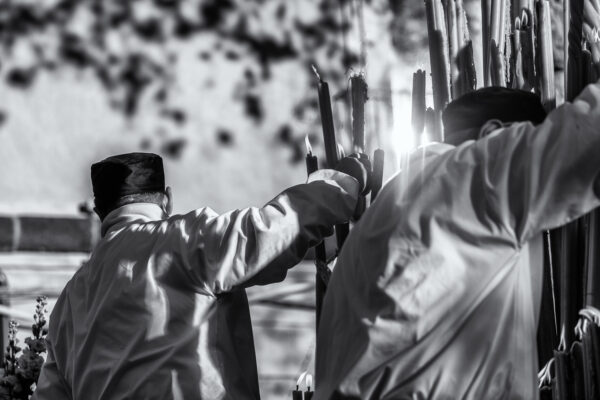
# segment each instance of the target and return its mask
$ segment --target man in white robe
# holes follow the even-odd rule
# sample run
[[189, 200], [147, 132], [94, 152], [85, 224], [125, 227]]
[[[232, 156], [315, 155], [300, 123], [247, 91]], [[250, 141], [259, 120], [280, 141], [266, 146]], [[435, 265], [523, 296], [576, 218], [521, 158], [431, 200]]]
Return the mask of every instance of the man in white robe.
[[[443, 119], [454, 145], [435, 143], [419, 149], [410, 155], [408, 164], [384, 186], [378, 197], [351, 232], [341, 252], [325, 296], [317, 341], [315, 399], [453, 399], [511, 399], [533, 400], [538, 398], [536, 332], [542, 286], [542, 247], [539, 238], [542, 231], [563, 225], [600, 206], [600, 83], [588, 86], [574, 102], [562, 105], [537, 126], [529, 122], [510, 123], [512, 113], [526, 116], [542, 107], [526, 98], [533, 95], [502, 89], [488, 89], [468, 95], [448, 107]], [[461, 123], [452, 120], [450, 113], [462, 110]]]
[[310, 246], [315, 244], [337, 224], [348, 220], [353, 213], [359, 192], [368, 185], [368, 170], [358, 159], [344, 158], [338, 167], [342, 172], [324, 169], [310, 175], [308, 183], [289, 188], [261, 208], [246, 208], [219, 215], [209, 208], [202, 208], [183, 215], [169, 216], [171, 208], [170, 189], [165, 188], [162, 158], [152, 154], [133, 153], [111, 157], [92, 166], [92, 178], [97, 212], [102, 220], [102, 237], [87, 263], [79, 269], [63, 290], [49, 319], [48, 353], [33, 400], [100, 400], [259, 399], [258, 379], [248, 302], [244, 288], [254, 284], [265, 284], [283, 280], [287, 271], [301, 260]]

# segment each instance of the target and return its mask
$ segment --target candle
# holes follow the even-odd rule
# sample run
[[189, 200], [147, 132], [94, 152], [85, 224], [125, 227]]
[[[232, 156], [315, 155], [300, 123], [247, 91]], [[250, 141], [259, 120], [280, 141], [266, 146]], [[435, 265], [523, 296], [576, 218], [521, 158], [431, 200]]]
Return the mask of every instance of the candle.
[[355, 74], [350, 79], [351, 93], [352, 115], [353, 148], [354, 153], [365, 153], [365, 130], [364, 107], [367, 97], [367, 86], [363, 74]]
[[501, 50], [493, 38], [490, 45], [491, 53], [491, 63], [490, 67], [491, 69], [490, 74], [493, 87], [494, 86], [500, 86], [505, 87], [506, 85], [503, 54]]
[[307, 371], [304, 371], [300, 376], [297, 381], [296, 386], [296, 390], [292, 390], [292, 400], [303, 400], [303, 393], [299, 388], [300, 385], [307, 373]]
[[318, 170], [318, 160], [316, 156], [312, 154], [312, 148], [307, 134], [305, 137], [305, 143], [307, 151], [306, 157], [307, 175], [309, 175]]
[[381, 148], [374, 151], [373, 162], [373, 180], [371, 192], [371, 203], [374, 201], [378, 193], [382, 186], [383, 173], [384, 167], [384, 152]]
[[426, 87], [426, 72], [420, 69], [413, 74], [412, 99], [411, 122], [414, 135], [420, 135], [424, 128], [425, 121], [426, 99], [425, 95]]
[[481, 0], [482, 20], [482, 41], [483, 57], [484, 65], [483, 69], [484, 75], [484, 86], [489, 86], [490, 81], [489, 74], [489, 58], [488, 58], [490, 38], [490, 30], [491, 20], [490, 13], [492, 6], [492, 0]]
[[457, 60], [459, 54], [461, 41], [459, 38], [459, 26], [457, 12], [457, 6], [454, 0], [446, 0], [445, 4], [446, 8], [446, 22], [449, 54], [450, 76], [450, 82], [452, 98], [456, 99], [460, 96], [458, 63]]
[[[335, 135], [329, 90], [327, 82], [322, 80], [316, 68], [312, 66], [314, 72], [318, 79], [318, 94], [320, 111], [323, 133], [324, 142], [326, 157], [326, 163], [328, 167], [333, 169], [337, 165], [338, 159], [338, 149]], [[348, 223], [343, 223], [335, 226], [336, 235], [338, 250], [341, 248], [349, 232], [349, 227]]]
[[312, 375], [310, 374], [309, 373], [306, 377], [306, 383], [307, 389], [304, 393], [304, 400], [311, 400], [313, 396], [314, 391], [311, 391], [312, 381]]
[[441, 5], [440, 0], [425, 0], [426, 10], [428, 33], [432, 82], [432, 86], [434, 101], [434, 108], [441, 112], [445, 107], [449, 100], [449, 67], [446, 32], [444, 20], [439, 21], [438, 15], [443, 12]]
[[551, 23], [551, 8], [550, 4], [547, 0], [543, 0], [537, 3], [538, 23], [538, 47], [539, 51], [538, 58], [539, 86], [539, 90], [541, 97], [542, 103], [547, 111], [549, 111], [554, 108], [556, 103], [555, 92], [554, 69], [553, 46]]
[[[325, 244], [322, 241], [315, 246], [315, 261], [317, 269], [315, 280], [316, 319], [316, 324], [318, 328], [324, 295], [326, 287], [326, 283], [320, 273], [319, 268], [327, 268], [327, 260]], [[306, 159], [307, 175], [309, 175], [318, 170], [318, 158], [312, 154], [312, 147], [307, 134], [305, 137], [306, 152], [307, 151]]]
[[320, 112], [326, 156], [326, 160], [328, 168], [335, 168], [338, 160], [337, 153], [337, 149], [333, 118], [330, 95], [329, 90], [328, 83], [322, 80], [316, 68], [312, 66], [314, 72], [318, 79], [318, 95]]

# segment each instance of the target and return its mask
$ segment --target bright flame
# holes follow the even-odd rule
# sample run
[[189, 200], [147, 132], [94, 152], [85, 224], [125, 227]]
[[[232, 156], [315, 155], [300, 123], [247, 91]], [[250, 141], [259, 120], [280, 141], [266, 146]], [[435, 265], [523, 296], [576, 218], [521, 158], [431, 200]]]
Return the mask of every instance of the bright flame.
[[309, 387], [309, 390], [312, 386], [312, 382], [313, 378], [311, 374], [307, 374], [306, 379], [306, 385], [308, 389]]
[[[297, 381], [296, 387], [297, 385], [297, 387], [301, 385], [301, 383], [304, 379], [307, 374], [308, 371], [304, 371], [300, 376]], [[312, 381], [312, 376], [311, 379]]]
[[345, 157], [345, 152], [343, 147], [340, 143], [336, 143], [337, 147], [338, 155], [338, 159], [341, 159]]
[[308, 135], [305, 136], [305, 140], [306, 150], [308, 155], [312, 155], [312, 147], [310, 143], [310, 141]]

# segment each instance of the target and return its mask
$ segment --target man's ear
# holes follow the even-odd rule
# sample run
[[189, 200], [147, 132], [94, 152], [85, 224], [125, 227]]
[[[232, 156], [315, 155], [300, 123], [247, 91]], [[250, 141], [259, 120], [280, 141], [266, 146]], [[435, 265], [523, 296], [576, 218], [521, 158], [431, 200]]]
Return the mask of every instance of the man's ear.
[[487, 121], [486, 122], [482, 127], [481, 127], [479, 132], [478, 139], [480, 139], [485, 137], [494, 131], [503, 127], [504, 125], [501, 120], [496, 119], [492, 119]]
[[171, 215], [173, 207], [173, 200], [171, 187], [167, 186], [165, 190], [165, 201], [166, 203], [164, 207], [165, 211], [168, 215]]

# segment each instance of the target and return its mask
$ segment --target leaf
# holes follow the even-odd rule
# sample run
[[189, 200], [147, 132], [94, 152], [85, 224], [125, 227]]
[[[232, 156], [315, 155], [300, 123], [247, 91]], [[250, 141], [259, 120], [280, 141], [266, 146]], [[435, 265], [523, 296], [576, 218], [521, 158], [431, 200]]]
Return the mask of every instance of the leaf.
[[6, 81], [10, 86], [21, 89], [25, 89], [29, 88], [32, 84], [36, 76], [36, 69], [32, 67], [30, 68], [14, 68], [11, 70], [9, 70], [6, 76]]

